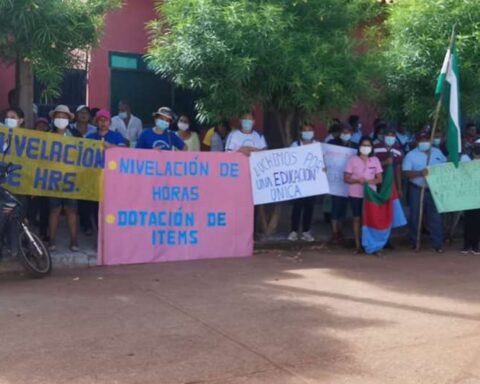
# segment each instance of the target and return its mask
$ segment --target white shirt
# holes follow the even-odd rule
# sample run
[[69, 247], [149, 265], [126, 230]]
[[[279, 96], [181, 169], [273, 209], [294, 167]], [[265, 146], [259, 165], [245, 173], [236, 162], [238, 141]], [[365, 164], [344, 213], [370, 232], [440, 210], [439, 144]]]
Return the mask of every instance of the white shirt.
[[127, 128], [124, 121], [117, 115], [112, 118], [110, 130], [118, 132], [127, 140], [131, 142], [136, 142], [143, 131], [143, 125], [141, 120], [137, 117], [133, 115], [130, 115], [130, 119]]
[[264, 136], [254, 130], [250, 133], [245, 133], [241, 130], [237, 130], [230, 133], [227, 139], [226, 147], [226, 151], [231, 151], [235, 152], [244, 147], [250, 147], [259, 150], [267, 149], [267, 145]]

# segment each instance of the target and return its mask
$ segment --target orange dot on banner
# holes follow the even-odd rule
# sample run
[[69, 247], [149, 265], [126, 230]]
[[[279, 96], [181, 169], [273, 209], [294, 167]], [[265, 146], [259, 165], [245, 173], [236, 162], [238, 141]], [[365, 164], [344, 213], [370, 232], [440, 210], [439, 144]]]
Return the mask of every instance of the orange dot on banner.
[[108, 163], [108, 167], [110, 171], [111, 170], [113, 171], [117, 169], [117, 162], [115, 161], [111, 161]]
[[105, 221], [106, 219], [107, 224], [114, 224], [116, 220], [115, 216], [111, 214], [109, 214], [108, 216], [107, 214]]

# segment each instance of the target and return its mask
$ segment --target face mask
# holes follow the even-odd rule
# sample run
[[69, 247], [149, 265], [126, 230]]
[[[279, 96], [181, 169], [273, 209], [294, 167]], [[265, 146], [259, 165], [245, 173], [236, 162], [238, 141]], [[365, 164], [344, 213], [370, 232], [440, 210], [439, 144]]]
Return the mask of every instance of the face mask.
[[189, 124], [181, 122], [180, 121], [177, 125], [179, 129], [179, 130], [183, 131], [187, 131], [189, 128]]
[[429, 142], [420, 142], [418, 145], [419, 150], [423, 152], [425, 152], [429, 150], [430, 150], [431, 146]]
[[6, 118], [5, 121], [5, 126], [9, 128], [16, 128], [18, 125], [18, 120], [16, 119]]
[[396, 138], [391, 136], [386, 136], [384, 140], [386, 145], [389, 146], [393, 146], [395, 144], [396, 140]]
[[439, 147], [441, 143], [441, 139], [439, 138], [434, 138], [432, 141], [432, 145], [436, 147]]
[[242, 130], [249, 132], [252, 131], [254, 122], [253, 120], [241, 120]]
[[372, 151], [372, 147], [368, 146], [360, 146], [360, 153], [365, 156], [371, 155], [370, 154]]
[[302, 139], [305, 141], [309, 141], [313, 140], [314, 136], [314, 132], [312, 131], [302, 131], [301, 134]]
[[163, 131], [169, 128], [170, 124], [166, 121], [161, 119], [157, 119], [155, 122], [157, 128]]
[[352, 136], [351, 134], [341, 134], [340, 137], [343, 142], [347, 142], [350, 141], [350, 140]]
[[122, 119], [124, 120], [128, 118], [128, 113], [126, 112], [119, 112], [118, 116]]
[[61, 130], [62, 130], [66, 129], [69, 123], [69, 120], [64, 118], [56, 118], [55, 117], [54, 122], [55, 127]]

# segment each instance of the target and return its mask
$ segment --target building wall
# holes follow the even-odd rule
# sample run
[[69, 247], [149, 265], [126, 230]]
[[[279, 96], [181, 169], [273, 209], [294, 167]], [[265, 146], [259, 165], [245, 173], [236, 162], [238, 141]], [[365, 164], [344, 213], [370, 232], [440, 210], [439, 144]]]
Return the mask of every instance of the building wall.
[[88, 82], [87, 97], [87, 103], [92, 107], [109, 108], [110, 102], [110, 85], [109, 52], [115, 52], [144, 54], [148, 45], [148, 37], [145, 28], [146, 22], [155, 18], [154, 4], [154, 0], [125, 0], [123, 7], [117, 11], [108, 14], [106, 17], [105, 29], [99, 47], [92, 51]]
[[8, 106], [8, 95], [9, 91], [15, 87], [15, 66], [13, 65], [8, 66], [4, 64], [0, 64], [0, 110], [5, 110]]

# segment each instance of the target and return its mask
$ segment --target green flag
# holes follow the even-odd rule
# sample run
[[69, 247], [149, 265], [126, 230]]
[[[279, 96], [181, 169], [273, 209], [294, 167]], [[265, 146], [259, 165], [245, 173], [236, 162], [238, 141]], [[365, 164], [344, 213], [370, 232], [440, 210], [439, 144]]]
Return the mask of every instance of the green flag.
[[435, 95], [439, 99], [443, 92], [443, 103], [448, 112], [447, 149], [449, 153], [450, 160], [458, 167], [460, 155], [462, 151], [462, 142], [460, 124], [460, 94], [459, 79], [460, 81], [458, 59], [455, 42], [452, 45], [448, 50], [444, 60], [440, 75], [438, 79]]

